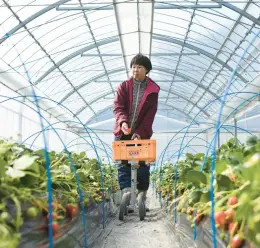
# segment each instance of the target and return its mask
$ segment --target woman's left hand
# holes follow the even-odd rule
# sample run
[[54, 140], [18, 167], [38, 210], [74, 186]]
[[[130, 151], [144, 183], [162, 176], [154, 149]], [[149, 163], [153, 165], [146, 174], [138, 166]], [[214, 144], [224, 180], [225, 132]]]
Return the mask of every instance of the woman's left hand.
[[141, 140], [141, 139], [140, 135], [136, 134], [137, 133], [134, 133], [131, 139], [134, 140]]

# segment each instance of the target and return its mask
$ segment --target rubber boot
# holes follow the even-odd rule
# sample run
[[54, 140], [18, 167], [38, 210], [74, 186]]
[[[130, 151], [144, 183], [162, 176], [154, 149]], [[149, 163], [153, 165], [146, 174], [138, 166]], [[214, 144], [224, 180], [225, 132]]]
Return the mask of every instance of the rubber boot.
[[143, 199], [145, 206], [146, 212], [149, 212], [150, 211], [148, 207], [146, 206], [147, 194], [147, 190], [138, 190], [138, 194], [141, 192], [145, 193], [142, 195], [144, 195], [144, 199]]
[[[129, 193], [131, 196], [131, 189], [129, 186], [128, 188], [124, 188], [122, 191], [122, 194], [127, 193]], [[134, 212], [134, 208], [133, 210], [132, 206], [130, 206], [130, 202], [129, 201], [128, 212], [129, 213], [133, 213]]]

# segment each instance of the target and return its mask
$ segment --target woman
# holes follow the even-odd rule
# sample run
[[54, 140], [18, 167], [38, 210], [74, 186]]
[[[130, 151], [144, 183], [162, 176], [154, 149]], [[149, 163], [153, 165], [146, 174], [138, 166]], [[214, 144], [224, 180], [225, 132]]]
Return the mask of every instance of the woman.
[[[131, 61], [130, 65], [132, 73], [132, 77], [128, 80], [120, 84], [118, 88], [116, 97], [114, 101], [114, 113], [116, 121], [114, 129], [115, 140], [147, 139], [150, 139], [153, 133], [152, 127], [158, 104], [158, 95], [161, 88], [153, 81], [147, 75], [152, 68], [151, 62], [149, 58], [141, 54], [137, 54]], [[123, 166], [119, 166], [118, 171], [118, 178], [120, 189], [124, 192], [130, 190], [131, 184], [131, 168], [127, 161], [122, 161]], [[137, 188], [139, 192], [144, 191], [146, 197], [146, 193], [149, 187], [150, 167], [141, 162], [138, 171], [137, 179], [138, 183]]]

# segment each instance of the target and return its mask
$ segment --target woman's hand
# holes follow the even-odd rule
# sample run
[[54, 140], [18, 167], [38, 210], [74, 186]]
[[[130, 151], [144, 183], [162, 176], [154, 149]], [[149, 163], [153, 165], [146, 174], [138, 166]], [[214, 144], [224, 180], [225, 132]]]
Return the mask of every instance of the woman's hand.
[[140, 135], [136, 134], [137, 133], [134, 133], [131, 139], [134, 140], [141, 140], [141, 139]]
[[125, 122], [124, 121], [121, 127], [122, 132], [126, 135], [130, 134], [131, 130], [129, 130], [128, 124]]

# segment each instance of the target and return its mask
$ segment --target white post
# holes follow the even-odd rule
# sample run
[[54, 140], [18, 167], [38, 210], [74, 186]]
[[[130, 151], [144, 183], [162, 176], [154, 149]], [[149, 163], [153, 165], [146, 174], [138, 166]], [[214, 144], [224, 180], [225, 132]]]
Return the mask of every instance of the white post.
[[22, 103], [20, 105], [19, 115], [18, 126], [18, 136], [17, 141], [20, 145], [22, 142], [22, 135], [23, 131], [22, 133], [23, 121], [23, 116], [24, 104], [23, 104], [25, 101], [25, 97], [22, 98]]
[[132, 207], [135, 212], [136, 194], [137, 178], [137, 169], [135, 167], [134, 157], [132, 157], [131, 168], [131, 200], [130, 204]]

